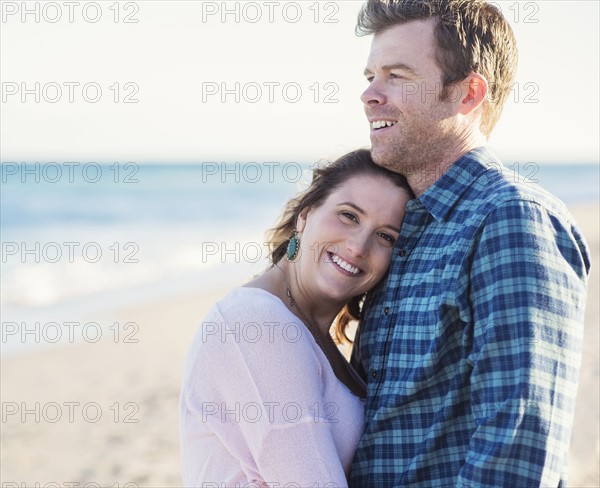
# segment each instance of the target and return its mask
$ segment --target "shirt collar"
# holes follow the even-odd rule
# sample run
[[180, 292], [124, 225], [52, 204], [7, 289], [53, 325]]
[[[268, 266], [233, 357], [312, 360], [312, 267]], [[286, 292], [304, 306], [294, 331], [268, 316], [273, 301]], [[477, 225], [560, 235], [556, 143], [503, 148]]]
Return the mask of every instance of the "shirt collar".
[[490, 147], [482, 146], [468, 152], [452, 165], [450, 169], [422, 194], [418, 199], [436, 221], [440, 223], [444, 221], [455, 204], [468, 188], [490, 167], [501, 168], [501, 163]]

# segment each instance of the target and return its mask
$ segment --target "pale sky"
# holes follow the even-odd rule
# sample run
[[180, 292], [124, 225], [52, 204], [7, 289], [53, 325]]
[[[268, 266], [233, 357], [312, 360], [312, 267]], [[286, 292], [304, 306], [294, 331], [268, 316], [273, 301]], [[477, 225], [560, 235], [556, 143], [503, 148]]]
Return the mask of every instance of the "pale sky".
[[[357, 38], [353, 32], [360, 1], [245, 2], [195, 1], [80, 2], [69, 8], [69, 2], [25, 2], [31, 12], [23, 17], [22, 2], [2, 1], [0, 69], [2, 78], [1, 161], [162, 162], [256, 161], [307, 162], [333, 157], [357, 147], [369, 146], [368, 128], [359, 97], [366, 86], [363, 73], [371, 38]], [[521, 54], [515, 89], [490, 142], [505, 161], [572, 163], [597, 163], [599, 123], [599, 5], [597, 1], [497, 1], [514, 28]], [[123, 103], [126, 98], [139, 103]]]

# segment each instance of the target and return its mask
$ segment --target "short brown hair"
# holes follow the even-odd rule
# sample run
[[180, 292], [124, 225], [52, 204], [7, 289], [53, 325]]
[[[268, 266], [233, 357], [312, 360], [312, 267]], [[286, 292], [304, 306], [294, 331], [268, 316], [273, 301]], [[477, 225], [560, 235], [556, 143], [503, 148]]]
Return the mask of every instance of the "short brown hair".
[[356, 29], [357, 35], [377, 34], [395, 25], [417, 20], [438, 19], [435, 29], [436, 49], [436, 60], [443, 74], [443, 84], [442, 97], [446, 96], [451, 85], [464, 79], [473, 71], [485, 77], [488, 83], [488, 95], [483, 104], [483, 111], [480, 131], [488, 137], [500, 116], [504, 103], [510, 92], [516, 69], [518, 54], [514, 34], [509, 24], [497, 7], [482, 0], [368, 0], [359, 13]]
[[[367, 175], [383, 177], [388, 179], [400, 188], [404, 190], [412, 197], [414, 195], [404, 176], [386, 169], [374, 163], [369, 150], [359, 149], [346, 154], [321, 168], [314, 169], [312, 182], [307, 190], [288, 202], [276, 226], [267, 232], [266, 239], [270, 252], [271, 262], [276, 263], [284, 257], [288, 243], [295, 229], [299, 214], [306, 208], [319, 207], [335, 189], [354, 176]], [[344, 332], [350, 320], [359, 318], [363, 296], [352, 297], [348, 304], [344, 307], [336, 319], [335, 326], [335, 335], [338, 342], [351, 342]]]

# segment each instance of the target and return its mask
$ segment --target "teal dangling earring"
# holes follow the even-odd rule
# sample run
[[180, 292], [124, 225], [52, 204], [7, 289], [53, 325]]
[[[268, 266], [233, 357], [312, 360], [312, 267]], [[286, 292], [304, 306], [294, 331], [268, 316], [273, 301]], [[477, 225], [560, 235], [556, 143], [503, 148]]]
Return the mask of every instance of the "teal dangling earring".
[[299, 250], [300, 246], [300, 242], [298, 236], [298, 232], [294, 230], [294, 232], [288, 243], [286, 254], [286, 259], [289, 261], [294, 261], [298, 255]]

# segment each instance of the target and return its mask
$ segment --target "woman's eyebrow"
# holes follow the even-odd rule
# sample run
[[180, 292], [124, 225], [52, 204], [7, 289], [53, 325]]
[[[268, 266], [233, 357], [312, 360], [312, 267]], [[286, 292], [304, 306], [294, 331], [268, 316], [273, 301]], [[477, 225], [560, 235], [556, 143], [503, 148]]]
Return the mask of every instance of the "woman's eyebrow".
[[396, 226], [389, 225], [385, 225], [385, 227], [390, 229], [398, 233], [399, 234], [401, 233], [400, 228], [394, 227]]
[[358, 211], [360, 213], [364, 215], [366, 212], [360, 207], [354, 203], [345, 201], [347, 202], [341, 202], [337, 204], [340, 205], [346, 205], [351, 207]]

